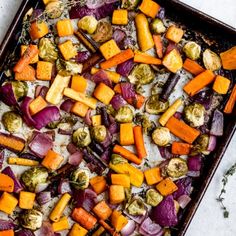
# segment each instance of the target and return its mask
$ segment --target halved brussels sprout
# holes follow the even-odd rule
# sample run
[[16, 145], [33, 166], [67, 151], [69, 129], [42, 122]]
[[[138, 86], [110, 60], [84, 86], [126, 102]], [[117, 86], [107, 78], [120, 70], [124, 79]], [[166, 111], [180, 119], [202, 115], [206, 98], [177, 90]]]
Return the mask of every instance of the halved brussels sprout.
[[128, 123], [132, 122], [134, 114], [133, 116], [133, 112], [131, 108], [127, 106], [122, 106], [124, 107], [120, 107], [116, 114], [115, 119], [117, 122], [122, 123]]
[[146, 200], [147, 204], [148, 204], [154, 207], [158, 205], [163, 199], [163, 196], [158, 192], [154, 189], [149, 189], [146, 193]]
[[54, 0], [52, 1], [51, 1], [46, 5], [45, 9], [49, 18], [53, 19], [58, 18], [61, 16], [64, 10], [64, 5], [62, 1]]
[[171, 141], [171, 137], [169, 129], [164, 127], [160, 127], [156, 128], [152, 134], [152, 138], [155, 144], [157, 144], [159, 146], [166, 146]]
[[127, 209], [126, 207], [128, 213], [131, 215], [144, 215], [146, 212], [145, 206], [143, 200], [140, 198], [135, 199], [131, 200], [131, 201], [127, 207]]
[[191, 150], [191, 155], [194, 155], [201, 154], [201, 153], [205, 155], [209, 155], [210, 153], [210, 151], [207, 151], [209, 142], [209, 136], [207, 134], [203, 134], [199, 136], [195, 142]]
[[122, 3], [121, 8], [127, 9], [130, 10], [135, 10], [137, 6], [140, 1], [141, 0], [122, 0]]
[[193, 60], [197, 60], [200, 56], [201, 50], [201, 46], [196, 43], [192, 41], [191, 41], [187, 43], [186, 43], [183, 48], [183, 50], [187, 57]]
[[167, 174], [171, 177], [176, 178], [186, 175], [188, 171], [188, 167], [186, 161], [184, 159], [178, 158], [171, 158], [166, 168], [166, 170]]
[[155, 74], [150, 65], [146, 64], [140, 64], [135, 66], [130, 75], [129, 78], [132, 82], [132, 83], [143, 84], [141, 85], [149, 84], [154, 81], [155, 75]]
[[39, 56], [44, 60], [49, 62], [53, 62], [57, 60], [58, 56], [58, 51], [55, 44], [53, 43], [51, 39], [47, 38], [41, 38], [39, 42]]
[[43, 215], [39, 210], [33, 209], [28, 209], [30, 210], [25, 210], [24, 212], [20, 214], [19, 220], [20, 224], [23, 228], [29, 229], [34, 231], [40, 228], [41, 228], [43, 220]]
[[214, 52], [209, 49], [206, 49], [203, 53], [203, 61], [205, 68], [212, 71], [219, 70], [221, 67], [222, 66], [220, 57]]
[[76, 169], [76, 170], [72, 172], [70, 179], [72, 184], [74, 188], [80, 190], [78, 189], [83, 189], [81, 190], [88, 188], [89, 184], [89, 171], [85, 169]]
[[88, 15], [90, 16], [85, 16], [81, 19], [78, 22], [78, 27], [89, 34], [93, 34], [96, 30], [97, 28], [98, 22], [94, 16]]
[[80, 127], [82, 128], [78, 128], [73, 134], [72, 139], [75, 144], [79, 147], [82, 148], [88, 146], [91, 142], [91, 138], [90, 133], [88, 127]]
[[11, 82], [13, 90], [13, 91], [17, 101], [21, 99], [23, 97], [27, 96], [28, 90], [28, 86], [26, 82], [22, 81], [13, 81]]
[[2, 117], [2, 122], [6, 130], [10, 132], [11, 133], [19, 131], [19, 130], [22, 126], [22, 119], [20, 115], [12, 111], [8, 111], [10, 112], [5, 112]]
[[165, 32], [166, 30], [166, 28], [163, 23], [161, 19], [158, 18], [154, 19], [151, 23], [151, 29], [154, 34], [161, 34]]
[[169, 102], [164, 102], [159, 100], [159, 95], [155, 94], [157, 95], [154, 95], [150, 96], [145, 105], [145, 110], [150, 114], [156, 114], [156, 115], [166, 111], [167, 110], [169, 106]]
[[103, 142], [105, 140], [107, 133], [106, 127], [103, 125], [98, 125], [94, 127], [91, 130], [91, 134], [92, 138], [96, 139], [94, 140], [98, 142]]
[[97, 27], [95, 32], [92, 36], [92, 37], [95, 42], [102, 43], [107, 41], [111, 39], [112, 38], [113, 30], [111, 24], [108, 22], [103, 20], [98, 22]]
[[196, 103], [188, 105], [184, 109], [184, 118], [190, 125], [190, 126], [194, 127], [198, 127], [204, 125], [205, 111], [206, 113], [205, 108], [202, 104]]
[[127, 159], [126, 159], [121, 156], [117, 154], [112, 154], [111, 159], [111, 163], [114, 165], [119, 164], [128, 163]]
[[56, 62], [56, 67], [59, 72], [62, 76], [66, 76], [79, 74], [83, 71], [82, 70], [83, 65], [72, 61], [67, 61], [60, 59], [59, 58]]

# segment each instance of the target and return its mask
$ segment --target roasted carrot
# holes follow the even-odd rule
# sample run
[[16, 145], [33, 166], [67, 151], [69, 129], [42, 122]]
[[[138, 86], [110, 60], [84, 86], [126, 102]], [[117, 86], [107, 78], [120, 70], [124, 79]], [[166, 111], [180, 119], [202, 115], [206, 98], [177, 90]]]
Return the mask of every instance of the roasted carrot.
[[104, 61], [105, 62], [100, 63], [100, 67], [103, 69], [108, 69], [124, 62], [134, 57], [134, 54], [132, 50], [131, 49], [127, 49], [114, 56], [108, 60]]
[[135, 108], [140, 109], [143, 105], [145, 101], [145, 97], [139, 94], [136, 94], [136, 95], [133, 101], [133, 104]]
[[170, 131], [172, 133], [176, 136], [190, 144], [192, 144], [195, 140], [200, 134], [200, 131], [191, 127], [182, 121], [179, 120], [173, 116], [167, 121], [166, 126]]
[[137, 165], [141, 164], [142, 160], [138, 158], [135, 154], [119, 145], [115, 145], [113, 149], [113, 152], [120, 155], [130, 161], [136, 163], [134, 164], [139, 164]]
[[39, 51], [38, 50], [36, 46], [35, 48], [35, 46], [31, 44], [30, 46], [29, 44], [29, 46], [21, 57], [20, 59], [14, 67], [13, 70], [15, 72], [21, 73], [27, 65], [29, 65], [32, 59], [37, 55]]
[[183, 68], [189, 72], [194, 75], [197, 75], [203, 72], [205, 69], [201, 66], [195, 61], [192, 60], [188, 58], [186, 58], [185, 62], [184, 60]]
[[179, 155], [188, 155], [190, 152], [192, 145], [191, 145], [187, 143], [178, 142], [174, 141], [172, 144], [172, 154]]
[[161, 60], [145, 53], [137, 52], [136, 54], [135, 52], [134, 58], [134, 62], [147, 64], [160, 65], [162, 64]]
[[120, 236], [120, 234], [116, 232], [115, 231], [114, 229], [103, 220], [99, 220], [100, 225], [102, 225], [105, 229], [105, 230], [111, 234], [113, 236]]
[[163, 57], [163, 45], [161, 37], [161, 35], [153, 35], [153, 38], [155, 46], [156, 52], [158, 57], [161, 58]]
[[134, 136], [134, 140], [137, 152], [139, 158], [141, 159], [147, 156], [147, 154], [144, 143], [143, 135], [141, 126], [136, 126], [133, 128]]
[[227, 102], [227, 103], [224, 109], [224, 113], [228, 114], [232, 113], [234, 107], [236, 102], [236, 85], [234, 85], [234, 86], [229, 99]]
[[15, 73], [15, 80], [20, 81], [33, 81], [35, 80], [35, 76], [36, 74], [35, 70], [32, 66], [28, 65], [26, 65], [22, 71], [20, 73], [18, 72]]
[[197, 93], [202, 89], [208, 85], [212, 82], [214, 81], [215, 75], [212, 71], [208, 70], [206, 70], [198, 75], [186, 84], [183, 89], [189, 96], [193, 96]]
[[80, 225], [88, 230], [92, 229], [95, 225], [97, 223], [97, 219], [92, 215], [82, 208], [80, 207], [78, 208], [74, 208], [73, 212], [72, 213], [72, 217], [75, 221], [79, 223]]
[[4, 173], [0, 173], [0, 191], [11, 192], [13, 192], [14, 188], [14, 182], [12, 178], [7, 175], [3, 174]]

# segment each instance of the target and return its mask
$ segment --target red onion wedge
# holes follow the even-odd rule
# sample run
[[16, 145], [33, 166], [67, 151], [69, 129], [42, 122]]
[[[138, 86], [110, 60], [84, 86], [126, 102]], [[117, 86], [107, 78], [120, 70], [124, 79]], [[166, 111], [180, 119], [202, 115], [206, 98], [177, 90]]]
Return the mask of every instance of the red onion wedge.
[[132, 70], [135, 64], [133, 61], [133, 59], [131, 59], [129, 60], [124, 62], [118, 65], [116, 69], [116, 72], [124, 77], [128, 77], [128, 76]]
[[209, 140], [207, 151], [210, 151], [211, 152], [215, 150], [217, 142], [217, 140], [216, 136], [210, 135]]
[[188, 171], [187, 176], [192, 177], [199, 177], [200, 175], [200, 171]]
[[29, 105], [33, 99], [29, 97], [25, 97], [20, 107], [23, 115], [23, 119], [26, 124], [31, 127], [31, 126], [35, 126], [36, 122], [35, 121], [32, 117], [29, 110]]
[[51, 192], [47, 191], [43, 191], [45, 192], [40, 192], [37, 196], [37, 202], [40, 204], [38, 205], [43, 205], [51, 201], [52, 197], [51, 196]]
[[223, 113], [216, 109], [214, 112], [211, 125], [210, 134], [216, 136], [221, 136], [223, 135], [224, 125], [224, 117]]
[[60, 109], [68, 113], [70, 113], [72, 108], [75, 103], [73, 100], [69, 99], [68, 99], [64, 101], [63, 102], [60, 107]]
[[120, 94], [115, 94], [117, 95], [114, 95], [111, 101], [110, 102], [110, 103], [115, 110], [117, 110], [121, 107], [127, 104], [127, 103], [124, 99]]
[[40, 183], [36, 185], [35, 192], [38, 193], [42, 192], [42, 191], [46, 190], [49, 185], [48, 181], [47, 183]]
[[119, 84], [121, 85], [121, 89], [122, 95], [125, 100], [133, 98], [135, 98], [136, 94], [133, 84], [129, 83], [130, 82], [127, 82]]
[[15, 231], [15, 236], [35, 236], [35, 234], [30, 230], [26, 229], [22, 229], [20, 230], [16, 232]]
[[181, 196], [177, 199], [177, 200], [181, 208], [184, 209], [188, 204], [191, 200], [191, 198], [187, 195], [183, 195]]
[[62, 179], [60, 182], [59, 186], [58, 187], [58, 192], [61, 194], [67, 193], [71, 193], [72, 191], [70, 185], [69, 180], [65, 179]]
[[17, 105], [17, 100], [14, 93], [12, 85], [12, 83], [7, 83], [3, 84], [0, 88], [0, 98], [5, 104], [9, 106], [13, 106]]
[[135, 231], [136, 225], [134, 221], [132, 220], [128, 220], [128, 223], [122, 228], [121, 232], [122, 236], [129, 236]]
[[162, 229], [161, 226], [155, 223], [149, 218], [149, 217], [145, 219], [140, 226], [139, 230], [143, 231], [141, 232], [145, 232], [149, 235], [158, 235], [159, 232], [163, 230]]
[[12, 222], [14, 221], [8, 220], [0, 219], [0, 231], [1, 231], [7, 230], [14, 229], [16, 225]]
[[189, 171], [200, 171], [202, 164], [202, 160], [200, 155], [196, 155], [198, 156], [192, 156], [188, 157], [187, 162], [188, 167]]
[[75, 152], [69, 156], [69, 158], [68, 163], [72, 165], [77, 166], [82, 162], [83, 157], [83, 153], [79, 150]]

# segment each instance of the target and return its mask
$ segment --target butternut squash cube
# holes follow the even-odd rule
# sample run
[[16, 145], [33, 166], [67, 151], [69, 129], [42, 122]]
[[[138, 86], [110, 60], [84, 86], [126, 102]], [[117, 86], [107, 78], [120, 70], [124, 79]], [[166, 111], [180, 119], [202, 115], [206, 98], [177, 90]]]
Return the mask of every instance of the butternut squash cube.
[[111, 174], [111, 181], [113, 185], [120, 185], [126, 188], [130, 188], [130, 179], [129, 175], [125, 174]]
[[98, 194], [99, 194], [105, 191], [107, 187], [107, 185], [106, 180], [104, 176], [96, 176], [90, 179], [90, 184], [95, 192]]
[[39, 39], [43, 37], [47, 34], [49, 33], [49, 29], [47, 24], [43, 21], [36, 21], [32, 23], [31, 22], [30, 31], [30, 35], [33, 41], [34, 40]]
[[118, 9], [120, 10], [115, 10], [113, 11], [112, 20], [112, 24], [119, 25], [127, 25], [128, 23], [128, 11], [124, 9]]
[[54, 0], [43, 0], [43, 3], [46, 5], [50, 2]]
[[53, 231], [56, 232], [69, 229], [70, 227], [68, 219], [65, 215], [64, 217], [63, 217], [57, 222], [53, 222], [52, 225]]
[[134, 144], [134, 140], [133, 127], [132, 123], [123, 123], [125, 124], [120, 124], [120, 144], [125, 146], [132, 145]]
[[85, 117], [87, 112], [89, 108], [88, 106], [80, 102], [76, 102], [73, 106], [71, 110], [71, 112], [75, 114], [76, 115], [77, 115], [81, 117]]
[[169, 178], [165, 178], [165, 179], [161, 181], [161, 182], [156, 185], [156, 188], [163, 196], [167, 196], [175, 192], [178, 188], [176, 184]]
[[75, 75], [72, 77], [71, 88], [74, 90], [78, 92], [82, 92], [83, 94], [86, 90], [87, 86], [87, 80], [82, 76], [78, 75]]
[[115, 93], [110, 87], [103, 83], [101, 83], [95, 88], [94, 93], [94, 97], [98, 99], [100, 101], [106, 105], [108, 105], [115, 94]]
[[30, 103], [29, 108], [31, 115], [34, 115], [45, 108], [47, 106], [47, 102], [40, 96], [39, 96], [36, 98]]
[[30, 192], [22, 191], [20, 192], [19, 201], [19, 207], [22, 209], [32, 209], [33, 207], [36, 195], [37, 194]]
[[74, 224], [68, 235], [69, 236], [86, 236], [88, 231], [89, 230], [87, 230], [78, 224], [76, 223], [74, 223]]
[[71, 40], [67, 40], [67, 41], [63, 43], [58, 45], [59, 48], [65, 60], [68, 60], [75, 57], [77, 55], [77, 51], [73, 44]]
[[[31, 58], [30, 64], [32, 64], [37, 63], [39, 59], [39, 55], [37, 54], [32, 60]], [[22, 56], [28, 47], [27, 45], [21, 45], [21, 56]], [[38, 46], [36, 45], [34, 45], [32, 46], [38, 49]]]
[[166, 33], [165, 37], [170, 40], [176, 43], [179, 43], [181, 40], [184, 34], [184, 32], [181, 28], [177, 28], [177, 27], [173, 25], [169, 27]]
[[47, 81], [51, 80], [53, 65], [51, 62], [39, 61], [38, 60], [36, 74], [37, 79], [41, 80], [45, 80]]
[[92, 125], [95, 126], [101, 125], [101, 115], [94, 115], [96, 116], [92, 116]]
[[113, 227], [114, 227], [117, 232], [121, 231], [128, 222], [128, 219], [123, 215], [122, 214], [122, 213], [116, 210], [115, 209], [112, 213], [111, 219], [111, 223]]
[[72, 24], [70, 19], [62, 19], [64, 20], [59, 20], [56, 25], [58, 34], [60, 38], [61, 37], [73, 35], [74, 31]]
[[107, 205], [105, 201], [104, 200], [100, 202], [93, 208], [93, 211], [100, 219], [105, 220], [109, 218], [112, 213], [112, 212], [111, 208]]
[[155, 2], [151, 0], [143, 0], [139, 8], [139, 10], [143, 12], [146, 15], [152, 18], [155, 18], [160, 8], [160, 6]]
[[108, 41], [101, 45], [100, 48], [99, 48], [102, 54], [106, 60], [107, 60], [120, 53], [121, 52], [115, 41], [112, 39]]
[[[104, 70], [110, 80], [115, 83], [119, 83], [121, 77], [122, 76], [114, 71]], [[92, 75], [98, 72], [100, 69], [94, 67], [91, 69], [91, 73]]]
[[149, 185], [157, 184], [159, 182], [163, 179], [161, 175], [161, 172], [159, 167], [154, 167], [156, 168], [147, 169], [149, 170], [144, 171], [144, 175], [147, 183]]
[[1, 211], [7, 214], [12, 214], [16, 207], [18, 203], [18, 201], [15, 197], [10, 194], [6, 192], [4, 192], [0, 198], [0, 211]]
[[111, 185], [109, 191], [109, 195], [110, 203], [113, 204], [118, 204], [124, 201], [125, 199], [124, 187], [120, 185]]
[[218, 93], [221, 94], [227, 94], [227, 93], [229, 89], [230, 84], [230, 80], [222, 76], [218, 75], [217, 75], [213, 85], [213, 90]]
[[41, 164], [45, 167], [49, 169], [50, 170], [56, 170], [62, 162], [64, 160], [62, 156], [61, 156], [57, 153], [52, 150], [49, 150], [42, 162]]
[[174, 73], [175, 73], [182, 68], [183, 64], [183, 63], [180, 53], [175, 49], [174, 49], [168, 53], [168, 54], [164, 56], [162, 63], [167, 69]]

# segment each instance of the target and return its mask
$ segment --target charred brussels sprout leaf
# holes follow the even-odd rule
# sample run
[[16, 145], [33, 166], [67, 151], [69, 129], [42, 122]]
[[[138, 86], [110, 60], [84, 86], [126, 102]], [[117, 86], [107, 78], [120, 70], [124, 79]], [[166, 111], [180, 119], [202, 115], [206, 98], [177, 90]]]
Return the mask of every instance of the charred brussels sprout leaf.
[[58, 56], [58, 51], [55, 44], [53, 43], [51, 39], [47, 38], [41, 38], [39, 44], [39, 56], [44, 60], [49, 62], [53, 62], [57, 60]]
[[192, 155], [202, 154], [207, 155], [211, 152], [207, 151], [207, 150], [209, 142], [209, 136], [206, 134], [202, 134], [204, 135], [200, 135], [195, 142], [193, 148], [191, 150], [191, 155]]
[[117, 154], [112, 154], [111, 158], [111, 162], [113, 165], [127, 163], [129, 162], [121, 156]]
[[122, 0], [122, 3], [121, 8], [122, 8], [130, 10], [135, 10], [140, 1], [141, 0]]
[[58, 72], [63, 76], [68, 76], [77, 74], [81, 73], [82, 69], [82, 64], [79, 64], [75, 62], [71, 61], [67, 61], [60, 59], [59, 58], [56, 62], [56, 67]]

